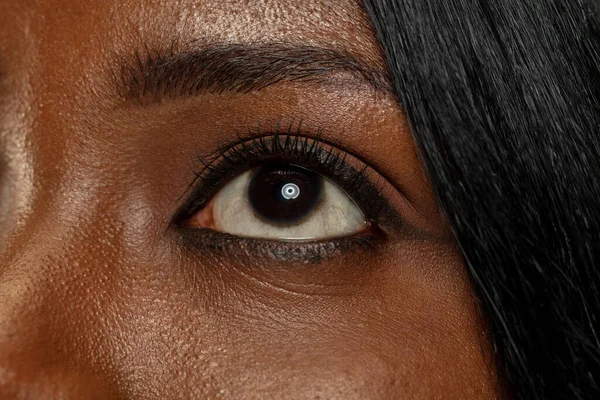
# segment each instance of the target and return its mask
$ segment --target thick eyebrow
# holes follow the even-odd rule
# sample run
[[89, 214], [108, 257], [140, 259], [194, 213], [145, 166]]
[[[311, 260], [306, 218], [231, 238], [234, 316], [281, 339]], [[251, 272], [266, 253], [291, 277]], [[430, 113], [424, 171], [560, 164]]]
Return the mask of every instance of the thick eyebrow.
[[256, 45], [225, 44], [211, 46], [201, 50], [182, 52], [176, 52], [171, 49], [165, 54], [149, 50], [142, 56], [138, 53], [132, 62], [122, 62], [117, 83], [120, 97], [126, 100], [136, 100], [144, 103], [159, 101], [163, 98], [197, 96], [202, 94], [231, 92], [242, 93], [257, 91], [284, 81], [306, 81], [326, 83], [334, 75], [342, 73], [354, 78], [354, 85], [361, 82], [369, 84], [375, 90], [393, 94], [386, 72], [362, 63], [348, 55], [335, 50], [318, 47], [278, 44]]

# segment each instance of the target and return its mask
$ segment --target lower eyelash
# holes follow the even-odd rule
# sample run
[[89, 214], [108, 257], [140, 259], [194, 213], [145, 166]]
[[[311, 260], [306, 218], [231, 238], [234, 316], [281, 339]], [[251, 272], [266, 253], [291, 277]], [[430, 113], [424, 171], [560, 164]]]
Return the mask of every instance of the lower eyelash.
[[234, 254], [239, 253], [240, 249], [253, 260], [259, 262], [264, 261], [285, 263], [286, 265], [295, 264], [316, 264], [328, 259], [351, 254], [357, 251], [371, 250], [381, 242], [381, 237], [371, 231], [359, 235], [319, 242], [285, 242], [274, 240], [256, 239], [236, 236], [203, 228], [183, 228], [181, 232], [180, 240], [187, 247], [204, 253], [209, 252], [213, 254]]

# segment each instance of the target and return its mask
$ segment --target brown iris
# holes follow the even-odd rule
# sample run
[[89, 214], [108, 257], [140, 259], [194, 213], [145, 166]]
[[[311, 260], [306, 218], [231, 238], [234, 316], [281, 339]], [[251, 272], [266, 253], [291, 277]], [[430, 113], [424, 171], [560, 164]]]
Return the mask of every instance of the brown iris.
[[323, 178], [319, 174], [299, 166], [277, 163], [272, 163], [261, 167], [256, 171], [250, 181], [248, 188], [248, 200], [256, 215], [268, 223], [288, 225], [298, 223], [310, 215], [322, 199], [323, 185]]

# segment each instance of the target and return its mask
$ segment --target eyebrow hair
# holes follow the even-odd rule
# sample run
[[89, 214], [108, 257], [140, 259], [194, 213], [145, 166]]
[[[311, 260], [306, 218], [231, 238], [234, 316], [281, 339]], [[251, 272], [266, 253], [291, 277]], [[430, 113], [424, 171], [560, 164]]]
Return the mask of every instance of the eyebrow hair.
[[342, 73], [350, 74], [353, 78], [368, 84], [377, 91], [393, 94], [392, 86], [385, 71], [365, 65], [349, 55], [330, 49], [318, 47], [274, 43], [262, 45], [225, 44], [215, 45], [197, 51], [176, 52], [171, 48], [165, 55], [146, 48], [146, 54], [142, 55], [136, 52], [134, 63], [128, 62], [123, 58], [117, 83], [120, 98], [127, 100], [135, 100], [141, 102], [157, 102], [164, 98], [197, 96], [203, 94], [232, 92], [241, 94], [259, 90], [286, 81], [318, 82], [326, 83], [332, 75]]

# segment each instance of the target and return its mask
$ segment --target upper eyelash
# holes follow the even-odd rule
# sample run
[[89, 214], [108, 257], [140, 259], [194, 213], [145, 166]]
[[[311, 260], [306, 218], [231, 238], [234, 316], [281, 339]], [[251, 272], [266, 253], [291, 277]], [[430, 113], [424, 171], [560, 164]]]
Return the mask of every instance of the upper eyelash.
[[[319, 129], [314, 136], [306, 135], [302, 135], [302, 122], [299, 122], [297, 127], [294, 131], [291, 123], [287, 130], [282, 132], [280, 123], [278, 123], [273, 133], [269, 134], [264, 133], [258, 124], [256, 132], [248, 128], [248, 134], [244, 136], [239, 130], [235, 130], [237, 139], [234, 141], [228, 140], [218, 148], [217, 154], [212, 156], [209, 160], [198, 157], [204, 168], [196, 174], [196, 178], [200, 177], [204, 174], [212, 169], [215, 161], [221, 158], [227, 161], [231, 161], [230, 157], [242, 155], [242, 151], [247, 155], [252, 153], [248, 150], [253, 149], [259, 150], [262, 155], [281, 155], [280, 151], [286, 155], [296, 155], [298, 152], [298, 144], [302, 146], [301, 154], [305, 155], [307, 158], [314, 155], [319, 146], [327, 145], [334, 149], [334, 145], [323, 141], [321, 137], [321, 132]], [[282, 146], [279, 139], [283, 136], [285, 140]], [[340, 154], [346, 154], [343, 150], [338, 150]], [[272, 138], [268, 144], [265, 139]], [[241, 146], [241, 150], [236, 149]], [[309, 141], [312, 141], [309, 147]]]
[[[198, 157], [203, 167], [200, 171], [195, 173], [195, 181], [214, 169], [214, 163], [220, 159], [231, 163], [243, 157], [254, 156], [261, 158], [268, 156], [274, 156], [283, 157], [288, 156], [295, 157], [302, 156], [302, 159], [295, 159], [296, 162], [308, 162], [319, 163], [322, 169], [328, 172], [334, 171], [346, 165], [345, 161], [349, 153], [333, 143], [328, 142], [322, 139], [322, 130], [317, 130], [315, 135], [303, 134], [302, 127], [302, 120], [294, 130], [292, 122], [283, 133], [279, 122], [273, 133], [262, 132], [259, 124], [256, 132], [248, 128], [248, 133], [245, 137], [240, 131], [236, 130], [237, 141], [229, 141], [219, 146], [217, 154], [212, 156], [209, 160]], [[368, 167], [366, 163], [362, 170], [355, 171], [355, 179], [365, 176]], [[325, 160], [318, 160], [318, 155], [325, 155]], [[329, 147], [328, 151], [323, 151], [325, 146]], [[283, 145], [281, 142], [283, 137]]]
[[346, 160], [350, 153], [322, 139], [320, 129], [312, 134], [303, 132], [301, 121], [296, 128], [291, 123], [283, 130], [279, 122], [273, 132], [263, 132], [258, 125], [256, 130], [249, 129], [246, 134], [236, 131], [236, 141], [228, 140], [218, 147], [217, 152], [208, 158], [198, 157], [201, 168], [194, 172], [194, 178], [189, 187], [194, 192], [176, 217], [176, 221], [185, 220], [201, 209], [230, 178], [261, 163], [272, 161], [277, 161], [298, 164], [320, 173], [342, 188], [356, 203], [370, 222], [375, 222], [379, 214], [386, 214], [385, 218], [397, 226], [401, 225], [401, 219], [381, 196], [381, 189], [367, 177], [370, 168], [365, 162], [361, 170], [348, 165]]

